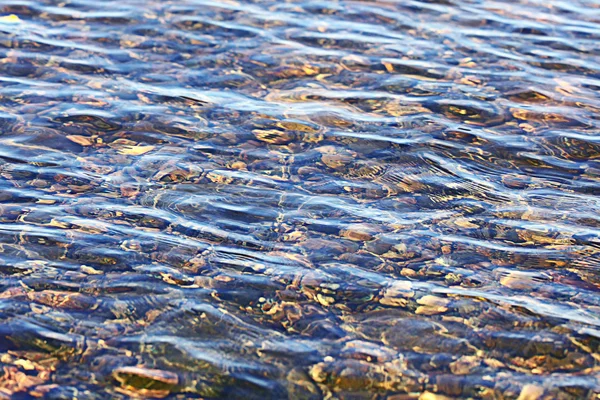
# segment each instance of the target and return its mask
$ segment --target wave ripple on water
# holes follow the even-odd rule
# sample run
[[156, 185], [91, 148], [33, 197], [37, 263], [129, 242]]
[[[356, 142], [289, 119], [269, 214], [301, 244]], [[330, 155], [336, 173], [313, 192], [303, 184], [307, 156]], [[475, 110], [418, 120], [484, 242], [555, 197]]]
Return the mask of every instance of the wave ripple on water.
[[505, 2], [481, 0], [365, 1], [51, 0], [4, 0], [0, 6], [0, 328], [0, 395], [17, 398], [168, 398], [413, 399], [473, 398], [480, 399], [594, 398], [600, 394], [598, 369], [600, 338], [600, 162], [600, 3], [594, 0]]

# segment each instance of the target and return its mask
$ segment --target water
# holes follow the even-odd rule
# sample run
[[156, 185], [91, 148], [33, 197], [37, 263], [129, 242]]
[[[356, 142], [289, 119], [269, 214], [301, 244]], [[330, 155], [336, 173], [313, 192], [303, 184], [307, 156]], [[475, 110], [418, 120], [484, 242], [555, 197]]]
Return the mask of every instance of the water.
[[600, 2], [587, 0], [515, 1], [390, 1], [3, 0], [0, 6], [0, 330], [1, 396], [18, 399], [211, 398], [282, 399], [592, 399], [600, 395], [600, 32]]

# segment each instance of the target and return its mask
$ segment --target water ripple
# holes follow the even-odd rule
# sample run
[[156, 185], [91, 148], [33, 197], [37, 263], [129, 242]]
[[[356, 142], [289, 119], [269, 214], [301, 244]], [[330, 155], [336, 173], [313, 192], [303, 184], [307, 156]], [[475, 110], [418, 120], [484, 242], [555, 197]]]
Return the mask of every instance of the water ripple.
[[370, 398], [580, 399], [598, 396], [600, 228], [599, 212], [600, 6], [597, 1], [387, 0], [294, 1], [129, 0], [5, 0], [0, 6], [0, 359], [0, 391], [8, 398]]

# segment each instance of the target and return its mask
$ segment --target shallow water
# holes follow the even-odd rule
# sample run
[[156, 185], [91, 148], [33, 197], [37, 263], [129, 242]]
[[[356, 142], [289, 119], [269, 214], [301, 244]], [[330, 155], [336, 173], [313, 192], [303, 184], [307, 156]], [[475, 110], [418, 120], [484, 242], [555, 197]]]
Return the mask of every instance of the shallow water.
[[596, 1], [381, 1], [3, 0], [0, 6], [0, 364], [0, 397], [66, 399], [153, 398], [342, 399], [489, 399], [594, 398], [600, 394], [600, 91], [600, 3]]

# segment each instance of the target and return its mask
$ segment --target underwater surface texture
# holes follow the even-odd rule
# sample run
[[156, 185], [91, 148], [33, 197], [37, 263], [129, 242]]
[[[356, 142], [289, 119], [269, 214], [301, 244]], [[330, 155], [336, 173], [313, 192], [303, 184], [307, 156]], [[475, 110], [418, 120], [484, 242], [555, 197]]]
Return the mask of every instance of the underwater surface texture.
[[0, 399], [98, 399], [156, 398], [409, 400], [478, 399], [598, 399], [600, 391], [600, 0], [94, 0], [1, 0], [0, 5]]

